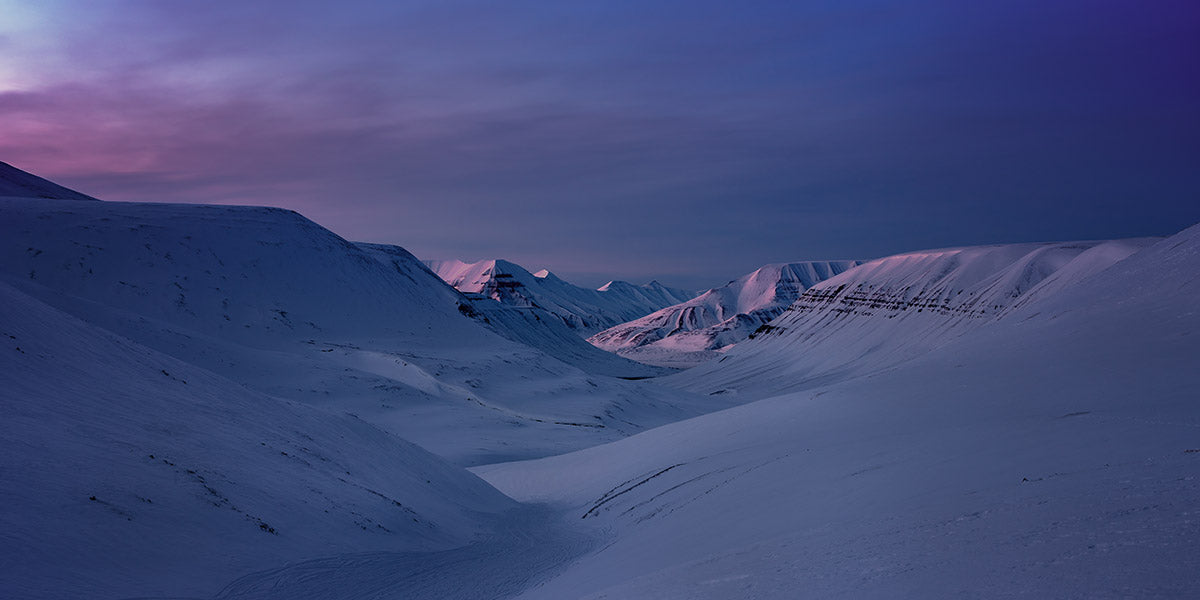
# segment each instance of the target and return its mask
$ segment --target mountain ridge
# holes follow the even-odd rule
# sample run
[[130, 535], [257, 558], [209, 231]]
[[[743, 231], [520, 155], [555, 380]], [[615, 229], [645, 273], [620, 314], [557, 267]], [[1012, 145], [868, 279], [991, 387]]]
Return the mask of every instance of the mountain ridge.
[[[644, 378], [667, 374], [669, 370], [652, 367], [605, 352], [587, 343], [553, 314], [534, 305], [514, 305], [495, 301], [479, 294], [461, 292], [446, 283], [446, 287], [460, 294], [458, 310], [466, 316], [480, 321], [488, 328], [507, 339], [536, 348], [586, 372], [625, 378]], [[356, 243], [362, 248], [388, 264], [393, 264], [400, 271], [415, 267], [422, 269], [438, 281], [443, 281], [429, 267], [406, 250], [398, 246], [382, 244]], [[534, 275], [541, 278], [554, 277], [547, 270], [544, 275]]]
[[756, 330], [783, 312], [805, 289], [856, 266], [860, 261], [801, 261], [789, 263], [771, 263], [717, 288], [710, 289], [687, 301], [667, 307], [643, 317], [609, 328], [590, 337], [588, 341], [596, 346], [632, 359], [663, 366], [691, 367], [720, 355], [723, 349], [748, 338]]
[[429, 260], [424, 263], [452, 286], [465, 293], [477, 294], [512, 306], [540, 308], [556, 316], [568, 327], [584, 337], [605, 328], [646, 314], [694, 296], [692, 292], [670, 288], [659, 283], [640, 285], [619, 281], [610, 282], [601, 288], [595, 290], [574, 285], [559, 278], [545, 269], [532, 273], [516, 263], [500, 259], [492, 259], [469, 263], [457, 260]]
[[20, 197], [71, 200], [99, 201], [97, 198], [84, 194], [17, 168], [0, 160], [0, 197]]

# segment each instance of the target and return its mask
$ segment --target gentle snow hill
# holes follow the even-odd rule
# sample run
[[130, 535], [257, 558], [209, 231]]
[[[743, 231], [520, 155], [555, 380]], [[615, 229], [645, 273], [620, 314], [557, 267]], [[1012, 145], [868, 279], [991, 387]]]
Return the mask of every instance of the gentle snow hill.
[[76, 319], [0, 282], [0, 526], [0, 598], [82, 598], [211, 596], [236, 577], [290, 561], [336, 554], [375, 551], [436, 551], [459, 546], [488, 531], [516, 504], [467, 472], [354, 417], [334, 414], [270, 397]]
[[598, 347], [647, 364], [676, 367], [692, 367], [720, 355], [720, 351], [746, 339], [758, 328], [778, 316], [808, 288], [858, 265], [860, 261], [810, 261], [766, 265], [719, 288], [711, 289], [688, 301], [665, 308], [635, 320], [615, 326], [592, 336], [588, 341]]
[[4, 162], [0, 162], [0, 197], [17, 197], [97, 201], [97, 199], [65, 187], [14, 167]]
[[[721, 407], [724, 402], [662, 387], [589, 374], [542, 351], [497, 335], [488, 325], [464, 315], [463, 297], [409, 255], [396, 250], [386, 261], [291, 211], [253, 207], [0, 199], [0, 279], [63, 311], [135, 341], [273, 396], [301, 401], [339, 415], [348, 412], [460, 464], [476, 464], [559, 453], [616, 439], [643, 429]], [[615, 358], [596, 350], [601, 372], [618, 372]], [[572, 361], [570, 348], [560, 354]]]
[[948, 598], [952, 597], [1019, 598], [1180, 598], [1200, 595], [1200, 557], [1194, 550], [1200, 527], [1195, 511], [1200, 502], [1200, 401], [1200, 310], [1200, 225], [1097, 269], [1062, 288], [889, 370], [824, 387], [763, 400], [666, 426], [611, 444], [541, 460], [476, 468], [476, 472], [518, 500], [554, 503], [568, 512], [564, 518], [611, 532], [606, 547], [576, 561], [555, 579], [520, 596], [524, 598]]
[[533, 274], [516, 264], [502, 260], [488, 260], [470, 263], [454, 260], [442, 261], [426, 261], [427, 265], [448, 283], [462, 292], [481, 295], [511, 306], [540, 308], [558, 317], [570, 328], [585, 336], [616, 324], [637, 318], [659, 309], [692, 298], [694, 293], [667, 287], [655, 281], [642, 286], [617, 281], [611, 282], [596, 290], [584, 288], [568, 283], [546, 270]]
[[1158, 240], [1149, 238], [1128, 240], [997, 245], [912, 252], [874, 260], [812, 286], [780, 316], [762, 328], [755, 338], [737, 346], [720, 359], [670, 378], [672, 384], [703, 393], [736, 394], [744, 400], [770, 396], [890, 368], [992, 322], [1003, 318], [1018, 305], [1059, 293]]
[[435, 327], [447, 335], [470, 335], [479, 328], [456, 312], [457, 296], [453, 291], [423, 284], [388, 268], [352, 244], [291, 210], [261, 207], [7, 199], [0, 206], [4, 216], [0, 246], [0, 270], [26, 282], [172, 324], [253, 345], [272, 345], [278, 340], [306, 340], [330, 331], [379, 337], [424, 335]]
[[[514, 306], [494, 301], [476, 294], [462, 295], [459, 300], [460, 312], [479, 321], [504, 338], [533, 347], [588, 373], [626, 378], [645, 378], [667, 374], [672, 371], [653, 367], [619, 357], [588, 344], [558, 318], [548, 312], [533, 306]], [[415, 268], [426, 270], [431, 277], [449, 289], [453, 289], [405, 249], [393, 245], [357, 243], [359, 247], [403, 273]]]

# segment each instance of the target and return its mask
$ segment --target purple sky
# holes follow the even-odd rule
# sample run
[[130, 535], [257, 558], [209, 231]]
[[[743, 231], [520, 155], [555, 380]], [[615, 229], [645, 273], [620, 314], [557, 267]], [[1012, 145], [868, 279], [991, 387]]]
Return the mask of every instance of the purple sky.
[[423, 258], [504, 258], [590, 285], [617, 278], [701, 288], [717, 285], [769, 262], [811, 259], [868, 258], [901, 251], [954, 245], [1169, 234], [1200, 220], [1200, 4], [1193, 0], [1111, 0], [679, 2], [123, 2], [0, 0], [0, 160], [107, 200], [261, 204], [293, 208], [349, 239], [401, 244]]

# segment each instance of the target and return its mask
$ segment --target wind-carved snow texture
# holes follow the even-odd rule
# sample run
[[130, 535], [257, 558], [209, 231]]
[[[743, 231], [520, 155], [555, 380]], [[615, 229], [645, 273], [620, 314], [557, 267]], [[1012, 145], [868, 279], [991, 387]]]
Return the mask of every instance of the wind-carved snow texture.
[[691, 367], [718, 356], [733, 345], [750, 337], [760, 327], [778, 316], [808, 288], [856, 266], [858, 261], [812, 261], [767, 265], [722, 287], [709, 290], [690, 300], [660, 310], [641, 318], [615, 326], [592, 336], [588, 341], [598, 347], [647, 364], [674, 367]]
[[[5, 198], [0, 210], [0, 598], [588, 598], [1195, 597], [1200, 594], [1199, 538], [1200, 396], [1200, 225], [1163, 240], [1011, 245], [919, 252], [873, 261], [814, 285], [784, 314], [716, 360], [668, 378], [626, 382], [583, 369], [595, 354], [577, 353], [567, 365], [546, 349], [576, 352], [559, 329], [521, 333], [544, 322], [541, 313], [467, 301], [401, 248], [352, 244], [289, 211], [245, 207], [179, 206]], [[707, 393], [697, 396], [662, 385], [663, 381]]]
[[656, 281], [646, 285], [636, 285], [621, 281], [613, 281], [596, 290], [587, 289], [568, 283], [546, 270], [533, 274], [516, 264], [502, 260], [489, 260], [472, 263], [450, 260], [446, 261], [426, 261], [430, 268], [456, 289], [479, 298], [488, 298], [513, 307], [541, 309], [561, 320], [564, 325], [584, 337], [600, 330], [647, 314], [664, 307], [692, 298], [694, 293], [665, 286]]

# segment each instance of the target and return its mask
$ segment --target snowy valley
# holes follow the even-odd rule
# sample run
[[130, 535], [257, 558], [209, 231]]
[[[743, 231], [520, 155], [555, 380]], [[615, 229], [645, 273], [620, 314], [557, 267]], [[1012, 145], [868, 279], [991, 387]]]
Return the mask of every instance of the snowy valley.
[[1200, 224], [1164, 238], [994, 245], [909, 252], [868, 261], [809, 261], [772, 264], [700, 295], [658, 284], [611, 283], [595, 291], [503, 260], [423, 262], [400, 246], [350, 242], [293, 211], [260, 207], [112, 202], [90, 198], [0, 162], [0, 598], [600, 598], [1191, 597], [1200, 590], [1200, 322]]

